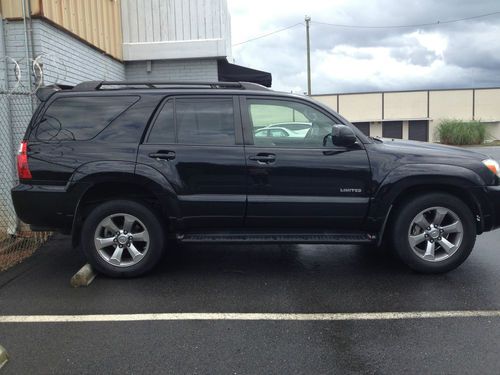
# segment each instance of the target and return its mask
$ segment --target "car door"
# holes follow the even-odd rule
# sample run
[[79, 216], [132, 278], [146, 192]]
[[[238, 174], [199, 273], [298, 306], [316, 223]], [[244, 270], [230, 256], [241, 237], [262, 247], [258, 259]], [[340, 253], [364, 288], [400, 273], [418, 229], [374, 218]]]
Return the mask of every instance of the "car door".
[[[308, 102], [297, 99], [258, 96], [241, 98], [248, 177], [249, 181], [246, 226], [251, 227], [307, 227], [337, 229], [349, 229], [360, 228], [368, 210], [369, 196], [370, 170], [367, 154], [362, 143], [358, 141], [352, 147], [340, 147], [334, 146], [329, 136], [333, 124], [341, 122], [320, 108]], [[285, 137], [256, 137], [252, 136], [260, 129], [274, 124], [296, 122], [310, 124], [310, 128], [303, 136]]]
[[239, 226], [243, 224], [246, 201], [246, 170], [239, 110], [239, 105], [236, 99], [231, 96], [213, 95], [181, 96], [165, 98], [153, 121], [143, 143], [139, 148], [138, 163], [147, 164], [162, 173], [173, 187], [178, 199], [180, 214], [179, 220], [186, 229], [196, 227], [216, 227]]

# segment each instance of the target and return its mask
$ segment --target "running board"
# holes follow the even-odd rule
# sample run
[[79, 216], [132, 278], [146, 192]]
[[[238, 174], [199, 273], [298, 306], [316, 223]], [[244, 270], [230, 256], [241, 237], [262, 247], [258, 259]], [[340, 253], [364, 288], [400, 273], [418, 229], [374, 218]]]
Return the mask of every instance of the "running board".
[[368, 243], [376, 243], [376, 236], [365, 233], [243, 233], [245, 232], [237, 233], [211, 232], [209, 233], [187, 233], [177, 239], [184, 243], [194, 243], [219, 242], [223, 243], [227, 242], [232, 243], [303, 243], [326, 244], [345, 244]]

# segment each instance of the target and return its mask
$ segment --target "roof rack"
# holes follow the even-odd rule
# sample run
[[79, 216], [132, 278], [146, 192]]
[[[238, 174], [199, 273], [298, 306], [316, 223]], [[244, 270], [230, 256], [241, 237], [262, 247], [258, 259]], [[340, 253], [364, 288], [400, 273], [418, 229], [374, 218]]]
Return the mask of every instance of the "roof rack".
[[61, 84], [55, 84], [46, 86], [39, 87], [36, 91], [36, 95], [40, 101], [44, 102], [45, 101], [54, 93], [58, 91], [65, 90], [71, 90], [75, 87], [74, 86]]
[[264, 86], [255, 83], [247, 82], [206, 82], [202, 81], [198, 82], [194, 81], [154, 81], [150, 82], [140, 81], [87, 81], [76, 85], [72, 90], [75, 91], [92, 91], [101, 89], [104, 86], [145, 86], [149, 88], [191, 88], [195, 87], [198, 88], [221, 89], [241, 89], [248, 90], [269, 91], [270, 89]]

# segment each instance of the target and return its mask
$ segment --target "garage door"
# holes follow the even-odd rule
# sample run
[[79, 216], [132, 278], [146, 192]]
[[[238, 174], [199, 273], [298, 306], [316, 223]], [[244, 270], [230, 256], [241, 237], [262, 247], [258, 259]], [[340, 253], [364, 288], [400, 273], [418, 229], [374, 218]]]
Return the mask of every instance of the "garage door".
[[385, 138], [391, 138], [402, 139], [403, 127], [403, 125], [402, 121], [386, 121], [382, 123], [382, 136]]
[[369, 136], [370, 136], [370, 122], [354, 122], [353, 124], [366, 135]]
[[427, 142], [428, 140], [429, 122], [426, 120], [411, 120], [413, 121], [409, 121], [409, 133], [408, 135], [410, 140], [424, 141]]

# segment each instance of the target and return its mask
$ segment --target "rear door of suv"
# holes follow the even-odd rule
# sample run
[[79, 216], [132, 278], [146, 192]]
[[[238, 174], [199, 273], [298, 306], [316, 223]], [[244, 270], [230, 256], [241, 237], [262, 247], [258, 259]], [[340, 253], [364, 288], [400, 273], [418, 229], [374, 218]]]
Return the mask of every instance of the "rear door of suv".
[[181, 95], [165, 97], [150, 126], [143, 143], [139, 146], [138, 163], [147, 164], [162, 173], [173, 187], [178, 199], [181, 217], [178, 218], [185, 228], [242, 226], [245, 212], [246, 198], [246, 171], [239, 106], [237, 99], [230, 95]]
[[[330, 134], [333, 125], [341, 122], [330, 114], [308, 102], [293, 98], [272, 96], [248, 96], [241, 99], [242, 114], [249, 181], [246, 227], [285, 227], [342, 229], [351, 230], [360, 227], [366, 215], [369, 203], [370, 169], [367, 154], [361, 141], [349, 147], [337, 147], [332, 144]], [[276, 126], [288, 128], [287, 136], [254, 136], [261, 129]], [[304, 128], [294, 128], [293, 123], [300, 123]]]

